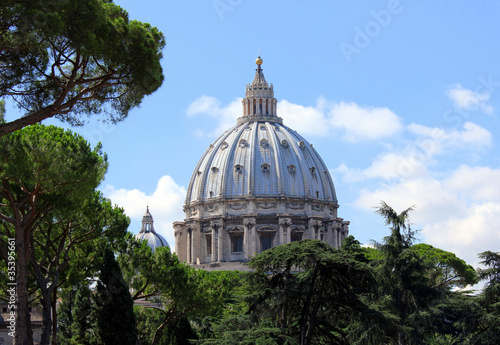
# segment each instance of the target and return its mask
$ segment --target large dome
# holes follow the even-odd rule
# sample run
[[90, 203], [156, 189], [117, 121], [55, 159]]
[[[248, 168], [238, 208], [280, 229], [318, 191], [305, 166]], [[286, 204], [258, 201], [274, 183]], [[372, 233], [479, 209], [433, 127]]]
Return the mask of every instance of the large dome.
[[243, 106], [243, 116], [238, 119], [236, 125], [223, 133], [204, 153], [197, 164], [189, 184], [184, 209], [186, 216], [184, 221], [174, 223], [177, 255], [182, 260], [191, 264], [220, 263], [231, 261], [247, 261], [254, 255], [274, 246], [308, 238], [320, 239], [337, 248], [348, 233], [348, 223], [337, 216], [338, 203], [333, 182], [326, 166], [312, 145], [295, 131], [284, 125], [282, 119], [277, 116], [277, 101], [274, 97], [273, 85], [266, 82], [261, 66], [263, 62], [260, 56], [256, 61], [257, 67], [253, 83], [247, 84]]
[[278, 121], [266, 120], [268, 121], [242, 121], [219, 137], [207, 150], [200, 159], [187, 190], [186, 206], [218, 200], [246, 199], [250, 197], [266, 197], [310, 199], [337, 204], [337, 200], [333, 183], [327, 168], [316, 150], [299, 134]]

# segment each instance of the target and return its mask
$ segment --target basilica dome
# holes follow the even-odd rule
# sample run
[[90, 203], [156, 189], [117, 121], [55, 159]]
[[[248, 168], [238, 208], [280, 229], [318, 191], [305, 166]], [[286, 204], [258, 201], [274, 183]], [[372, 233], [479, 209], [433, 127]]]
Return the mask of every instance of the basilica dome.
[[283, 124], [283, 120], [277, 116], [277, 101], [274, 97], [274, 87], [265, 80], [262, 67], [263, 61], [260, 57], [256, 60], [257, 68], [253, 82], [246, 85], [245, 97], [242, 101], [243, 111], [235, 126], [227, 130], [207, 148], [197, 164], [188, 186], [184, 210], [186, 217], [184, 221], [174, 223], [176, 242], [176, 251], [180, 259], [189, 263], [216, 263], [249, 260], [253, 255], [274, 246], [307, 238], [314, 238], [322, 240], [337, 248], [348, 233], [348, 223], [337, 216], [338, 203], [333, 182], [327, 167], [314, 147], [298, 133]]

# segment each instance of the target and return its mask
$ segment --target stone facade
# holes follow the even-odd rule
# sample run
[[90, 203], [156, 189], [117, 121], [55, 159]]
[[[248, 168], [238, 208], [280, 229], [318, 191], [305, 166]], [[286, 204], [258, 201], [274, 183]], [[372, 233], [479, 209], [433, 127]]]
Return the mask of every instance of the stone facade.
[[184, 211], [186, 216], [184, 221], [174, 223], [176, 247], [176, 252], [181, 260], [194, 265], [199, 265], [229, 262], [246, 262], [254, 255], [272, 247], [308, 238], [322, 240], [337, 248], [348, 233], [348, 222], [337, 216], [338, 203], [333, 182], [326, 166], [312, 145], [295, 131], [284, 125], [282, 119], [277, 116], [277, 102], [274, 96], [273, 85], [266, 82], [261, 66], [262, 60], [258, 57], [255, 77], [252, 83], [246, 86], [246, 97], [242, 100], [243, 116], [239, 118], [236, 125], [225, 132], [206, 150], [197, 165], [188, 187]]

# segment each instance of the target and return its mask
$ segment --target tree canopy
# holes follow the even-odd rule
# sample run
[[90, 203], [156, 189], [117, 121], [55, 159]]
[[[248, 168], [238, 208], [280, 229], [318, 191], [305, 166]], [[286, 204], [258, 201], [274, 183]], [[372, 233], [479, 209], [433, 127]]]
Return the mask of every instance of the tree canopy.
[[[33, 125], [0, 138], [0, 217], [2, 221], [0, 229], [0, 251], [3, 259], [7, 264], [7, 238], [15, 238], [17, 263], [16, 267], [17, 301], [16, 325], [27, 332], [16, 332], [16, 343], [29, 345], [31, 336], [28, 306], [28, 289], [29, 263], [37, 260], [38, 243], [34, 244], [36, 230], [44, 229], [44, 224], [56, 222], [69, 214], [73, 214], [83, 206], [84, 202], [94, 195], [94, 191], [101, 181], [107, 168], [107, 160], [99, 145], [93, 149], [81, 136], [54, 126]], [[40, 279], [45, 275], [41, 271], [37, 278], [47, 283], [46, 279]], [[43, 265], [49, 264], [53, 257], [49, 256]], [[52, 281], [53, 275], [50, 279], [54, 289], [58, 279]], [[46, 241], [39, 236], [36, 238], [41, 242]], [[56, 258], [57, 265], [62, 264], [60, 260]], [[49, 269], [51, 275], [55, 272]]]
[[24, 116], [6, 123], [0, 123], [0, 137], [6, 134], [53, 116], [73, 124], [82, 124], [85, 120], [83, 115], [89, 116], [103, 112], [107, 121], [116, 122], [124, 119], [130, 110], [140, 104], [144, 96], [152, 93], [160, 87], [164, 79], [160, 61], [165, 43], [163, 35], [158, 29], [146, 23], [130, 20], [126, 11], [108, 0], [3, 0], [0, 5], [0, 99], [11, 98], [24, 111]]

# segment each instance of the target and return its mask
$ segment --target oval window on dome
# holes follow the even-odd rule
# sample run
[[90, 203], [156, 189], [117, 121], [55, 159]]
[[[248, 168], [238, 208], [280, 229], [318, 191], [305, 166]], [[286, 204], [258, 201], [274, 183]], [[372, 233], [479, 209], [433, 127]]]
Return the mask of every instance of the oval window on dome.
[[288, 148], [289, 146], [288, 142], [286, 140], [282, 140], [281, 144], [284, 148]]
[[246, 140], [245, 139], [241, 139], [239, 143], [239, 147], [242, 148], [246, 148], [248, 144]]
[[264, 173], [265, 173], [269, 172], [270, 168], [270, 165], [266, 163], [265, 163], [261, 165], [262, 171]]
[[264, 148], [267, 148], [269, 145], [268, 141], [266, 139], [262, 139], [260, 142], [260, 146]]
[[212, 167], [211, 169], [212, 173], [216, 173], [220, 170], [216, 167]]
[[290, 173], [295, 173], [296, 169], [296, 168], [293, 164], [291, 165], [290, 165], [287, 167]]
[[305, 146], [304, 141], [299, 141], [299, 143], [298, 144], [300, 148], [305, 148]]
[[221, 150], [225, 150], [228, 146], [228, 143], [227, 142], [223, 142], [221, 145]]

